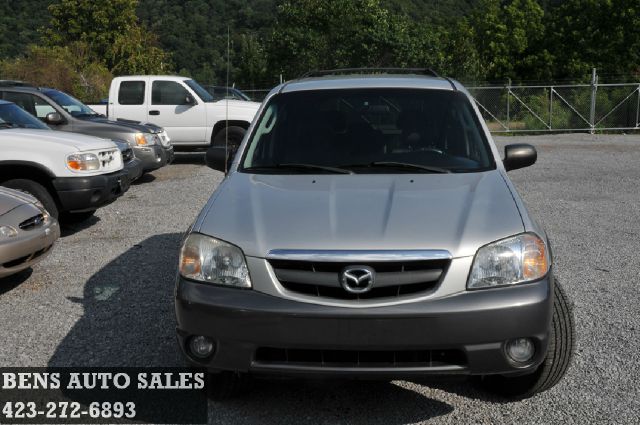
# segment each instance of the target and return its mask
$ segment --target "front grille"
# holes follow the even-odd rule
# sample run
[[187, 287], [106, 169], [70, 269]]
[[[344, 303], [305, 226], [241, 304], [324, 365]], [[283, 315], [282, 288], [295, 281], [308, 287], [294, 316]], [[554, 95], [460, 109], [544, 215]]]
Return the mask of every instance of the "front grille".
[[28, 219], [24, 221], [19, 224], [19, 228], [23, 230], [30, 230], [38, 227], [44, 224], [45, 222], [45, 218], [43, 214], [38, 214], [38, 215], [31, 217]]
[[255, 361], [262, 364], [277, 365], [292, 365], [339, 368], [339, 367], [358, 368], [374, 367], [383, 368], [418, 367], [427, 368], [453, 366], [466, 366], [467, 362], [465, 353], [459, 350], [337, 350], [303, 349], [260, 347], [255, 351]]
[[98, 159], [100, 163], [100, 168], [103, 170], [116, 170], [120, 168], [122, 155], [118, 149], [111, 149], [111, 150], [98, 151]]
[[18, 266], [27, 262], [35, 259], [41, 256], [47, 252], [54, 245], [50, 245], [46, 247], [31, 254], [2, 264], [3, 268], [9, 268]]
[[[434, 289], [443, 278], [451, 260], [388, 261], [347, 263], [343, 262], [321, 262], [293, 260], [282, 260], [270, 259], [269, 261], [280, 284], [289, 291], [311, 296], [347, 300], [352, 300], [386, 298], [393, 298], [426, 293]], [[345, 267], [355, 265], [371, 267], [375, 272], [375, 281], [371, 289], [367, 292], [359, 294], [350, 293], [343, 288], [340, 282], [340, 276]]]

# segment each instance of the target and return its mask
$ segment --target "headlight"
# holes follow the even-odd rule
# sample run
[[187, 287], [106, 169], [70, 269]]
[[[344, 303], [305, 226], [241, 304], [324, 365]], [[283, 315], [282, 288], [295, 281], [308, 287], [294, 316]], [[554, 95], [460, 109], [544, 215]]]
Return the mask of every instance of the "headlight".
[[154, 145], [155, 143], [155, 137], [153, 134], [147, 133], [136, 133], [135, 136], [136, 145], [141, 146]]
[[90, 153], [76, 153], [67, 156], [67, 164], [68, 168], [74, 171], [92, 171], [99, 170], [100, 164], [97, 155]]
[[239, 248], [230, 244], [201, 234], [193, 233], [188, 236], [182, 246], [179, 261], [179, 273], [186, 278], [204, 282], [243, 288], [251, 288], [251, 282], [244, 255]]
[[7, 238], [14, 237], [18, 234], [17, 233], [16, 229], [10, 226], [0, 226], [0, 237], [5, 237]]
[[536, 280], [545, 276], [549, 269], [550, 262], [547, 248], [545, 242], [535, 234], [525, 233], [489, 244], [479, 249], [474, 259], [467, 285], [469, 289], [487, 288], [514, 284]]

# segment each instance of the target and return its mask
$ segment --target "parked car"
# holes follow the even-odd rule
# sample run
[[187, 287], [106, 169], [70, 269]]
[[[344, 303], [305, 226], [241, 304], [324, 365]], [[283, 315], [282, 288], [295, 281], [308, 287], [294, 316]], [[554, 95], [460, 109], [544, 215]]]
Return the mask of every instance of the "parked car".
[[96, 209], [112, 202], [128, 190], [130, 183], [127, 170], [123, 169], [123, 160], [119, 149], [112, 141], [76, 133], [52, 131], [43, 123], [13, 103], [0, 100], [0, 185], [26, 192], [32, 195], [40, 201], [51, 216], [57, 219], [61, 213], [65, 219], [77, 221], [90, 217]]
[[128, 142], [137, 157], [141, 161], [144, 172], [155, 170], [173, 161], [174, 155], [173, 148], [166, 133], [162, 128], [152, 124], [122, 120], [118, 121], [109, 120], [70, 95], [54, 89], [30, 87], [0, 87], [0, 98], [15, 103], [48, 125], [53, 129], [89, 135], [109, 139], [116, 139]]
[[60, 231], [57, 220], [49, 215], [42, 204], [34, 197], [26, 193], [6, 188], [0, 186], [0, 278], [17, 273], [38, 263], [48, 255], [53, 245], [60, 235]]
[[115, 143], [119, 150], [122, 156], [123, 165], [123, 169], [127, 172], [129, 182], [131, 183], [141, 177], [144, 171], [142, 163], [140, 159], [136, 158], [132, 148], [127, 142], [122, 140], [112, 139], [111, 141]]
[[[217, 372], [212, 381], [219, 396], [238, 389], [244, 375], [321, 376], [394, 379], [446, 374], [478, 376], [487, 389], [509, 396], [526, 397], [559, 383], [570, 362], [575, 337], [569, 302], [553, 273], [551, 251], [545, 232], [529, 213], [506, 172], [534, 164], [537, 154], [532, 145], [508, 145], [502, 160], [479, 111], [466, 89], [459, 83], [426, 70], [409, 75], [388, 69], [385, 74], [340, 75], [341, 71], [322, 73], [278, 86], [267, 97], [221, 184], [185, 235], [180, 254], [175, 301], [178, 341], [189, 363]], [[208, 149], [207, 164], [223, 171], [229, 159], [223, 148]]]
[[204, 88], [213, 96], [214, 100], [229, 99], [237, 100], [242, 101], [251, 101], [251, 98], [240, 90], [232, 87], [205, 85]]
[[216, 99], [195, 81], [186, 77], [170, 76], [126, 76], [114, 78], [111, 82], [108, 105], [91, 105], [96, 111], [106, 115], [113, 120], [122, 118], [138, 121], [152, 122], [163, 127], [167, 132], [175, 148], [188, 148], [207, 147], [213, 145], [223, 146], [228, 138], [228, 145], [238, 146], [258, 109], [259, 103], [226, 99], [222, 100]]

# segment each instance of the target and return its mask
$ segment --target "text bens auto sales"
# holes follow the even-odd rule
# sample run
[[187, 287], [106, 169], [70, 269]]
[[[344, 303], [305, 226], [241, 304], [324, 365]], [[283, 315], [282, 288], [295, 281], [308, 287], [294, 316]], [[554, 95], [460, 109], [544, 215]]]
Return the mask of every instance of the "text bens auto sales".
[[121, 372], [117, 373], [99, 372], [88, 372], [78, 373], [74, 372], [64, 373], [64, 382], [60, 373], [56, 372], [29, 373], [2, 372], [1, 376], [0, 389], [7, 390], [12, 389], [16, 390], [29, 389], [97, 389], [103, 390], [116, 389], [129, 389], [132, 383], [132, 375], [137, 389], [177, 390], [200, 389], [204, 388], [205, 382], [205, 374], [196, 372], [192, 373], [151, 373], [141, 372], [132, 374]]

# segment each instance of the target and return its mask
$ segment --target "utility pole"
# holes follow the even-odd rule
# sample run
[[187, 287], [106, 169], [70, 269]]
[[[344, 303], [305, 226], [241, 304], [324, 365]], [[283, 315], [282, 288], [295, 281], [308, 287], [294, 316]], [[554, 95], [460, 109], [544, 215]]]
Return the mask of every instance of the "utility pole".
[[589, 133], [594, 134], [595, 130], [595, 115], [597, 88], [598, 78], [596, 68], [593, 68], [592, 72], [591, 85], [591, 94], [590, 117], [590, 125], [591, 129]]

